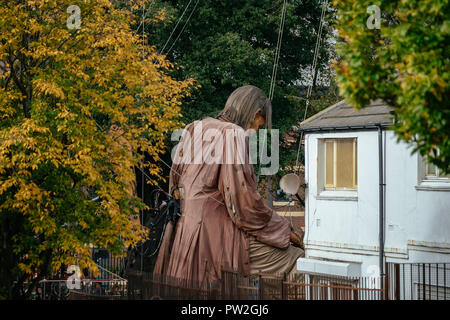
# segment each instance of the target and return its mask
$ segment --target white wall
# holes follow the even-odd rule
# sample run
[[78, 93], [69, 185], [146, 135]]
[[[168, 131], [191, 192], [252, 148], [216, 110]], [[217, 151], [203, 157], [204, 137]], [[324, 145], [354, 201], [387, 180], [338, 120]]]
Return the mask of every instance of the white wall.
[[408, 249], [408, 258], [410, 262], [450, 262], [450, 182], [436, 183], [428, 183], [423, 181], [421, 159], [420, 154], [411, 154], [412, 148], [404, 143], [398, 143], [392, 131], [388, 131], [386, 141], [386, 246], [393, 247], [403, 247]]
[[[305, 214], [305, 229], [306, 257], [361, 263], [361, 276], [371, 275], [372, 265], [379, 266], [379, 196], [378, 135], [377, 131], [355, 131], [353, 132], [315, 133], [306, 135], [306, 175], [305, 179], [308, 184]], [[384, 131], [383, 135], [385, 155], [386, 181], [385, 251], [388, 262], [450, 262], [450, 184], [441, 184], [438, 189], [430, 188], [422, 188], [419, 166], [418, 154], [411, 155], [411, 150], [405, 143], [397, 143], [392, 131]], [[357, 137], [358, 149], [357, 159], [358, 167], [358, 189], [356, 193], [344, 192], [333, 194], [333, 190], [321, 193], [317, 181], [318, 163], [319, 159], [318, 138], [347, 138]]]

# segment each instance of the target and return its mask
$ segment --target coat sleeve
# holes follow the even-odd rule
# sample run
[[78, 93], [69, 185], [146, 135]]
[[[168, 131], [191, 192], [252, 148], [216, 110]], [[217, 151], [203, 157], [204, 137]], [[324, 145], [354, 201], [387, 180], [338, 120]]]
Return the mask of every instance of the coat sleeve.
[[[280, 216], [274, 211], [265, 205], [263, 200], [257, 190], [257, 185], [253, 165], [247, 161], [242, 161], [242, 163], [224, 163], [221, 167], [219, 189], [223, 195], [228, 212], [234, 223], [242, 230], [250, 235], [255, 236], [256, 240], [275, 247], [282, 248], [287, 248], [290, 243], [290, 225], [286, 218]], [[224, 144], [236, 144], [236, 139], [230, 142], [228, 138]], [[246, 152], [248, 149], [248, 141], [246, 141]]]

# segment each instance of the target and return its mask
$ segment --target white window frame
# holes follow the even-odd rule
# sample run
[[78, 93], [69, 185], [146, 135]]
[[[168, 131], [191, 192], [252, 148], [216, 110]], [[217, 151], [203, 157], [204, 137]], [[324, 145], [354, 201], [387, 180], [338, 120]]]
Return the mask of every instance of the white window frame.
[[[416, 187], [417, 190], [428, 191], [450, 191], [450, 178], [448, 177], [431, 176], [426, 174], [427, 170], [426, 169], [427, 162], [425, 157], [418, 155], [418, 183]], [[439, 172], [438, 168], [435, 169]]]
[[317, 138], [317, 153], [317, 167], [316, 171], [317, 177], [317, 189], [316, 200], [337, 201], [358, 201], [358, 181], [356, 181], [356, 188], [348, 189], [325, 188], [326, 175], [325, 140], [354, 139], [356, 146], [356, 152], [354, 152], [354, 159], [356, 162], [355, 171], [356, 169], [356, 177], [360, 175], [357, 174], [358, 166], [358, 146], [357, 148], [358, 140], [358, 136], [353, 134], [352, 135], [328, 136]]
[[427, 162], [425, 158], [423, 158], [424, 164], [423, 162], [424, 167], [424, 171], [425, 175], [424, 176], [424, 180], [444, 181], [449, 180], [450, 180], [450, 178], [449, 177], [441, 176], [440, 175], [441, 168], [440, 170], [436, 165], [435, 168], [435, 175], [427, 175], [427, 166], [431, 164]]

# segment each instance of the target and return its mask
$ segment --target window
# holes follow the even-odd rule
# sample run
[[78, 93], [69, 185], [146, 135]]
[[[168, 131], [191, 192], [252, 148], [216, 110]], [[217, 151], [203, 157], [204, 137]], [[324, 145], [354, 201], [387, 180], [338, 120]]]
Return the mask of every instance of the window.
[[418, 183], [415, 188], [422, 191], [441, 191], [450, 192], [450, 174], [444, 174], [441, 169], [432, 164], [427, 161], [426, 157], [418, 155]]
[[437, 167], [433, 164], [427, 162], [425, 158], [424, 160], [425, 170], [425, 178], [428, 179], [446, 179], [450, 178], [450, 174], [445, 175], [442, 171], [442, 170]]
[[323, 139], [324, 151], [324, 174], [325, 180], [324, 182], [325, 190], [352, 190], [357, 189], [357, 138], [340, 138], [336, 139]]

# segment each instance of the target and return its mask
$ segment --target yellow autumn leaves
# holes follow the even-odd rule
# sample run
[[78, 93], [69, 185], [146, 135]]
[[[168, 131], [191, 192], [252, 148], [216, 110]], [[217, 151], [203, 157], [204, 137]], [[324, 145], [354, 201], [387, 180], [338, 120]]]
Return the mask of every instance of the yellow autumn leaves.
[[[160, 154], [166, 151], [167, 136], [180, 126], [180, 105], [195, 85], [193, 79], [178, 81], [171, 76], [175, 66], [158, 53], [154, 47], [142, 44], [144, 40], [130, 27], [139, 23], [140, 13], [132, 2], [120, 8], [105, 0], [87, 1], [53, 1], [35, 0], [16, 6], [10, 6], [4, 1], [0, 1], [0, 14], [4, 17], [0, 23], [0, 60], [5, 66], [0, 75], [0, 219], [7, 214], [23, 220], [23, 224], [9, 240], [21, 257], [16, 264], [23, 273], [42, 267], [42, 257], [50, 252], [52, 270], [56, 270], [62, 262], [96, 269], [90, 257], [90, 246], [102, 246], [116, 254], [123, 254], [129, 245], [135, 245], [144, 238], [146, 231], [133, 217], [143, 206], [130, 187], [134, 182], [133, 166], [141, 166], [142, 150], [156, 160]], [[82, 23], [80, 30], [68, 30], [65, 23], [68, 16], [65, 9], [70, 5], [80, 6]], [[155, 163], [146, 163], [145, 168], [148, 175], [158, 176], [161, 170]], [[156, 16], [148, 17], [148, 24], [165, 18], [165, 12], [159, 12]], [[100, 201], [92, 201], [93, 195], [98, 196]], [[146, 38], [145, 43], [151, 43], [151, 38]], [[110, 130], [113, 125], [120, 130]]]

